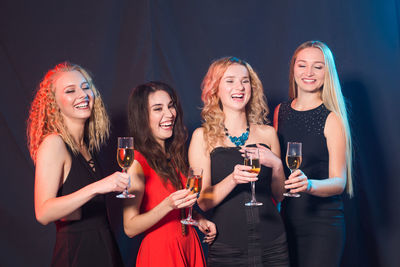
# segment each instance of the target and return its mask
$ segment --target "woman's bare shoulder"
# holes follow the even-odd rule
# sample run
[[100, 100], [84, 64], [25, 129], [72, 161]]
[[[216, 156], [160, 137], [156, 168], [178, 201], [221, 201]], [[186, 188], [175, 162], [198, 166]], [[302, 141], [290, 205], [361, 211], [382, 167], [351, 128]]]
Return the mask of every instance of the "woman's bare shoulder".
[[271, 126], [269, 125], [265, 125], [265, 124], [263, 125], [254, 125], [252, 126], [257, 134], [266, 135], [275, 135], [276, 133], [275, 129]]
[[58, 155], [62, 154], [67, 153], [66, 145], [65, 145], [64, 141], [60, 135], [56, 134], [51, 134], [47, 136], [43, 139], [43, 140], [39, 147], [38, 152], [38, 156], [42, 154], [49, 155]]

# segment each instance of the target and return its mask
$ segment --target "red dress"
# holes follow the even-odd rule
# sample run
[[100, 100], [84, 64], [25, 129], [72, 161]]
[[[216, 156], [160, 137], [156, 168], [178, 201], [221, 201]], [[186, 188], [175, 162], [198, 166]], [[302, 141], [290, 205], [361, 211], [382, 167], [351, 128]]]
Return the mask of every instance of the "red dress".
[[[151, 267], [158, 266], [185, 267], [200, 266], [198, 267], [206, 266], [204, 256], [196, 230], [191, 226], [186, 227], [186, 235], [182, 235], [182, 230], [180, 210], [173, 210], [164, 217], [156, 224], [146, 231], [139, 250], [136, 263], [137, 267], [147, 266]], [[162, 180], [158, 175], [148, 164], [144, 156], [137, 151], [135, 151], [134, 157], [140, 164], [143, 170], [145, 177], [145, 189], [141, 205], [141, 213], [149, 211], [161, 202], [168, 196], [177, 190], [170, 184], [165, 185]], [[185, 184], [186, 178], [181, 174], [182, 183]]]

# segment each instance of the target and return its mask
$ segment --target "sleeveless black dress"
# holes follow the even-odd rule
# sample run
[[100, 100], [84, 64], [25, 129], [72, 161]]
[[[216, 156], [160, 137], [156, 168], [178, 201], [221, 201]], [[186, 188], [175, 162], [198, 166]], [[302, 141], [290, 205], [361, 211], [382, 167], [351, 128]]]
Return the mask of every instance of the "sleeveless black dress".
[[[248, 207], [243, 205], [251, 199], [250, 183], [237, 185], [223, 201], [212, 210], [211, 219], [217, 226], [218, 234], [213, 244], [209, 247], [208, 256], [208, 266], [289, 266], [285, 231], [281, 217], [276, 207], [272, 202], [271, 185], [271, 181], [272, 169], [262, 166], [259, 175], [259, 179], [256, 183], [256, 200], [264, 204], [258, 207]], [[212, 185], [217, 184], [232, 172], [236, 164], [243, 164], [243, 159], [238, 147], [217, 147], [210, 153]]]
[[[311, 267], [330, 266], [339, 266], [344, 244], [345, 229], [342, 196], [338, 195], [329, 197], [319, 197], [304, 193], [300, 193], [302, 197], [296, 198], [286, 197], [282, 203], [282, 212], [288, 237], [289, 251], [291, 266]], [[302, 142], [302, 162], [300, 168], [310, 179], [325, 179], [329, 177], [329, 155], [324, 131], [326, 120], [330, 112], [323, 104], [314, 109], [306, 111], [297, 111], [291, 108], [291, 102], [281, 103], [278, 116], [278, 133], [282, 154], [282, 162], [285, 162], [287, 142]], [[289, 168], [285, 167], [286, 177], [290, 174]]]
[[[102, 266], [106, 267], [115, 266], [123, 266], [122, 260], [115, 240], [110, 228], [108, 221], [104, 195], [97, 195], [81, 207], [81, 219], [74, 221], [56, 221], [56, 242], [52, 262], [52, 266], [72, 267]], [[76, 191], [102, 178], [100, 167], [96, 158], [93, 156], [95, 172], [81, 154], [75, 155], [66, 144], [68, 150], [72, 158], [71, 169], [65, 182], [59, 190], [57, 196], [67, 195]]]

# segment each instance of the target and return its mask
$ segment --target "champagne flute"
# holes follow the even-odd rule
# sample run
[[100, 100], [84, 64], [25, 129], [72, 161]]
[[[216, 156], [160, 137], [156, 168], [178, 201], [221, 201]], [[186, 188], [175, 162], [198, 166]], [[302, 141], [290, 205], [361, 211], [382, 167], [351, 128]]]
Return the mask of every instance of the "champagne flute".
[[[133, 137], [118, 137], [117, 161], [122, 170], [122, 172], [126, 173], [128, 168], [131, 166], [134, 160], [134, 152], [133, 141]], [[127, 188], [121, 193], [116, 196], [118, 198], [133, 198], [136, 196], [128, 192], [128, 188], [130, 185], [130, 177], [129, 179], [129, 184]]]
[[[196, 194], [200, 192], [201, 191], [202, 183], [202, 179], [203, 169], [201, 168], [193, 167], [189, 167], [188, 176], [187, 178], [186, 189], [191, 189], [191, 194], [196, 193]], [[197, 226], [198, 225], [198, 221], [194, 220], [192, 217], [192, 207], [189, 208], [188, 217], [185, 219], [181, 220], [181, 223], [184, 224], [189, 225], [193, 225]]]
[[[252, 168], [249, 172], [259, 174], [260, 170], [259, 152], [259, 148], [245, 148], [244, 153], [245, 151], [244, 164], [244, 165], [249, 166], [253, 167]], [[253, 180], [251, 183], [251, 201], [245, 203], [245, 206], [260, 206], [264, 204], [262, 203], [257, 201], [255, 197], [255, 183]]]
[[[290, 169], [291, 173], [292, 173], [300, 167], [302, 160], [302, 143], [296, 142], [289, 142], [287, 143], [286, 164], [289, 169]], [[290, 193], [289, 191], [283, 194], [284, 196], [291, 197], [300, 197], [300, 193]]]

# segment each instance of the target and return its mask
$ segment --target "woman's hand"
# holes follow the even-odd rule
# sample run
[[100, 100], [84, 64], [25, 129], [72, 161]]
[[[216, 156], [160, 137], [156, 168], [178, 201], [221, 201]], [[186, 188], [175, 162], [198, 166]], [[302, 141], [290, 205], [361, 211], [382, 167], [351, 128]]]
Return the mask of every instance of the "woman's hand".
[[211, 244], [212, 244], [215, 239], [217, 234], [216, 225], [212, 222], [202, 217], [198, 219], [198, 227], [201, 232], [204, 233], [205, 236], [202, 242], [210, 245]]
[[190, 189], [181, 189], [169, 195], [166, 200], [167, 201], [167, 205], [172, 209], [179, 209], [193, 206], [195, 203], [197, 199], [198, 194], [192, 194]]
[[129, 182], [129, 174], [120, 172], [116, 172], [102, 179], [95, 183], [94, 184], [96, 187], [96, 192], [99, 194], [103, 194], [111, 192], [120, 192], [122, 191], [128, 186]]
[[290, 193], [307, 192], [311, 190], [312, 185], [311, 180], [309, 180], [307, 176], [299, 169], [297, 169], [291, 174], [285, 182], [285, 189], [290, 189]]
[[274, 168], [280, 164], [281, 164], [281, 159], [274, 154], [270, 149], [262, 145], [258, 144], [257, 143], [257, 147], [259, 150], [260, 164], [261, 164], [267, 167]]
[[[258, 146], [256, 147], [259, 151], [259, 156], [260, 164], [270, 168], [274, 168], [280, 164], [281, 164], [281, 159], [271, 151], [271, 149], [259, 144], [255, 144]], [[245, 153], [244, 155], [245, 149], [246, 147], [242, 147], [239, 151], [242, 153], [242, 157], [245, 157]], [[247, 147], [248, 148], [250, 148], [248, 151], [251, 153], [251, 149], [252, 148], [255, 149], [255, 147]]]
[[231, 174], [232, 181], [236, 184], [240, 184], [247, 183], [258, 180], [257, 175], [259, 174], [255, 173], [252, 173], [248, 172], [253, 168], [251, 166], [247, 166], [238, 164], [236, 166], [235, 164], [234, 170]]

